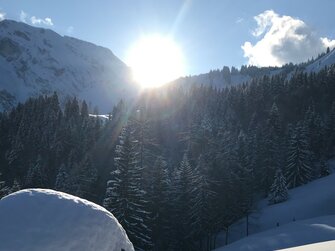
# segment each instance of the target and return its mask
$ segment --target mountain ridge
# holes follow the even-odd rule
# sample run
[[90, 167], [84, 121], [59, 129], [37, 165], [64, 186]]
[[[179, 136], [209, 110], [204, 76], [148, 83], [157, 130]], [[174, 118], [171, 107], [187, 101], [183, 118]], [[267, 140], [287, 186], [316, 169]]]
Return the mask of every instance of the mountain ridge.
[[76, 96], [80, 99], [84, 99], [105, 111], [111, 110], [113, 105], [120, 99], [132, 97], [136, 93], [138, 88], [131, 79], [131, 75], [130, 68], [118, 58], [107, 48], [75, 38], [67, 36], [62, 36], [50, 29], [38, 28], [22, 23], [11, 20], [4, 20], [0, 22], [0, 74], [2, 78], [0, 81], [0, 93], [8, 99], [1, 99], [0, 105], [0, 109], [5, 110], [13, 104], [25, 101], [28, 97], [43, 94], [47, 95], [56, 91], [62, 100], [72, 96]]
[[[6, 19], [0, 22], [0, 76], [0, 110], [9, 110], [19, 102], [23, 102], [29, 97], [41, 95], [49, 95], [56, 91], [59, 95], [62, 103], [70, 97], [76, 97], [81, 100], [85, 99], [91, 106], [96, 106], [104, 113], [109, 112], [120, 99], [133, 99], [139, 92], [139, 86], [131, 79], [131, 69], [108, 48], [65, 35], [63, 36], [50, 29], [34, 27], [22, 22]], [[210, 72], [196, 75], [181, 77], [167, 84], [180, 85], [187, 88], [193, 85], [208, 85], [218, 88], [225, 88], [249, 82], [255, 78], [280, 74], [284, 75], [287, 80], [296, 72], [303, 71], [307, 73], [320, 71], [324, 67], [335, 63], [335, 49], [323, 54], [314, 60], [297, 65], [289, 64], [279, 67], [269, 67], [243, 66], [239, 69], [224, 66], [221, 70], [211, 70]]]

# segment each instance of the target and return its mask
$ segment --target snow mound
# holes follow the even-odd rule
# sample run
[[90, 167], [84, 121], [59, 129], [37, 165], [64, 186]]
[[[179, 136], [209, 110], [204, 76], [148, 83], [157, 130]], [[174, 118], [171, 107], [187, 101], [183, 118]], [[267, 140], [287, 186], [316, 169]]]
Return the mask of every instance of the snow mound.
[[25, 250], [34, 251], [96, 251], [133, 251], [134, 249], [124, 230], [112, 214], [100, 206], [88, 201], [65, 193], [44, 189], [26, 189], [12, 194], [0, 200], [0, 251], [10, 250], [21, 251]]
[[314, 250], [323, 251], [333, 251], [335, 248], [335, 241], [325, 241], [327, 242], [323, 242], [312, 244], [296, 247], [287, 249], [283, 249], [280, 251], [316, 251]]
[[[217, 251], [251, 251], [274, 250], [304, 245], [313, 243], [329, 241], [335, 239], [335, 215], [331, 215], [307, 220], [303, 221], [295, 222], [278, 227], [261, 233], [250, 236], [225, 247], [217, 249]], [[302, 248], [297, 250], [306, 250]], [[318, 249], [309, 249], [312, 250], [320, 250]], [[334, 248], [334, 243], [332, 243], [332, 244]]]

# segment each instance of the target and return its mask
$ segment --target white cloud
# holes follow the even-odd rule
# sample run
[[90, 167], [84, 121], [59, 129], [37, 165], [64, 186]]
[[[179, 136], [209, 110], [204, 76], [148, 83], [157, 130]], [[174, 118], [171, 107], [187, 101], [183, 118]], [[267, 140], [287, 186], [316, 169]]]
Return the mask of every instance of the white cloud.
[[5, 13], [1, 11], [0, 12], [0, 21], [3, 21], [5, 19], [6, 13]]
[[43, 19], [35, 17], [36, 16], [32, 16], [30, 19], [31, 23], [34, 25], [43, 25], [41, 24], [48, 26], [53, 26], [53, 22], [52, 22], [51, 18], [48, 17]]
[[71, 35], [72, 33], [73, 35], [74, 27], [73, 26], [69, 26], [66, 31], [67, 33]]
[[54, 25], [50, 17], [47, 17], [43, 19], [39, 18], [38, 18], [35, 16], [31, 16], [27, 14], [27, 13], [22, 10], [21, 9], [20, 16], [20, 21], [26, 23], [30, 22], [33, 25], [39, 25], [52, 26]]
[[335, 47], [335, 41], [325, 37], [320, 38], [308, 25], [301, 20], [290, 16], [280, 16], [272, 10], [268, 10], [254, 17], [257, 23], [257, 28], [252, 32], [253, 36], [260, 39], [253, 45], [251, 42], [246, 42], [241, 47], [244, 52], [244, 57], [248, 58], [248, 64], [260, 66], [280, 66], [288, 62], [297, 63], [302, 62], [317, 56], [320, 53], [325, 51], [327, 47], [331, 48]]
[[26, 23], [27, 23], [27, 20], [26, 20], [28, 16], [27, 13], [26, 13], [22, 10], [21, 9], [20, 16], [20, 21]]

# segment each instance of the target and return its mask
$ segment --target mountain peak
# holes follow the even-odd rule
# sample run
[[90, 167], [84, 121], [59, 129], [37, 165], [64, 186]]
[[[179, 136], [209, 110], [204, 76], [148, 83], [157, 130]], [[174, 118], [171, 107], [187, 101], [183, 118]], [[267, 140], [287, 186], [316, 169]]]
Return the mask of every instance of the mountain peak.
[[[56, 91], [60, 96], [61, 100], [65, 100], [69, 96], [76, 96], [81, 99], [85, 99], [90, 103], [97, 106], [103, 111], [108, 112], [119, 99], [129, 97], [136, 92], [136, 87], [131, 81], [129, 68], [107, 48], [67, 36], [62, 36], [55, 32], [49, 29], [34, 27], [24, 23], [11, 20], [4, 20], [0, 22], [0, 75], [4, 76], [0, 82], [0, 91], [4, 92], [10, 96], [15, 97], [15, 103], [26, 100], [28, 97], [43, 94], [50, 94]], [[0, 109], [4, 109], [3, 104]]]

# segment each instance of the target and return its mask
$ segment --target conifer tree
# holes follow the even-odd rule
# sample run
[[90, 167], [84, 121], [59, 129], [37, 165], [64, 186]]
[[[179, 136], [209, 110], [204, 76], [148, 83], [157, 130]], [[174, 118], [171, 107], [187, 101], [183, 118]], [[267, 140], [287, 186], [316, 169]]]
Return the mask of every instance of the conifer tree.
[[276, 169], [280, 168], [282, 161], [282, 133], [278, 107], [277, 107], [276, 103], [273, 103], [267, 122], [267, 128], [265, 133], [266, 135], [264, 143], [263, 164], [264, 175], [262, 175], [263, 179], [262, 183], [266, 192], [268, 192], [273, 181]]
[[329, 164], [324, 160], [326, 159], [322, 159], [320, 163], [320, 177], [324, 177], [330, 175], [331, 173], [331, 169], [329, 168]]
[[170, 210], [173, 205], [170, 201], [170, 183], [168, 175], [167, 164], [163, 157], [159, 156], [156, 160], [151, 172], [152, 179], [151, 177], [150, 191], [149, 189], [148, 194], [150, 205], [150, 227], [152, 234], [152, 239], [154, 247], [154, 250], [164, 250], [168, 249], [172, 237], [171, 234], [171, 226], [170, 228], [172, 218], [170, 214], [171, 210]]
[[306, 136], [306, 131], [302, 124], [303, 123], [298, 123], [295, 129], [291, 134], [289, 142], [287, 163], [286, 174], [288, 185], [290, 187], [295, 187], [299, 186], [308, 182], [312, 179], [312, 171], [311, 154]]
[[177, 220], [175, 228], [176, 240], [176, 250], [187, 250], [192, 249], [194, 244], [193, 240], [195, 233], [195, 229], [191, 227], [192, 221], [191, 201], [194, 195], [194, 186], [195, 182], [194, 175], [191, 165], [189, 161], [187, 153], [185, 153], [181, 162], [179, 168], [176, 173], [174, 188], [175, 192], [176, 204], [176, 214]]
[[10, 189], [10, 193], [13, 193], [18, 191], [21, 190], [21, 187], [20, 183], [16, 180], [18, 179], [14, 179], [12, 186]]
[[69, 177], [68, 172], [67, 172], [65, 164], [63, 163], [59, 169], [58, 174], [57, 173], [54, 189], [55, 189], [59, 191], [66, 192], [70, 192], [69, 189], [68, 181]]
[[90, 200], [94, 200], [95, 198], [94, 186], [98, 178], [97, 175], [97, 170], [93, 164], [92, 161], [91, 156], [87, 153], [83, 160], [80, 164], [80, 169], [79, 169], [77, 174], [76, 175], [77, 186], [75, 194], [80, 197], [85, 198]]
[[114, 162], [115, 171], [111, 173], [112, 177], [107, 183], [107, 188], [105, 198], [103, 204], [107, 210], [111, 211], [125, 229], [130, 239], [137, 250], [145, 250], [150, 249], [152, 245], [150, 235], [151, 235], [149, 227], [146, 220], [149, 216], [149, 212], [145, 211], [147, 202], [145, 198], [145, 191], [141, 189], [141, 170], [135, 155], [134, 147], [131, 143], [129, 128], [124, 128], [120, 136], [120, 143], [116, 146]]
[[200, 155], [198, 159], [198, 163], [195, 169], [193, 170], [194, 180], [192, 181], [193, 185], [193, 190], [191, 196], [190, 207], [191, 207], [190, 211], [192, 220], [191, 225], [194, 230], [194, 235], [193, 237], [195, 242], [198, 242], [200, 251], [201, 249], [202, 251], [205, 246], [203, 242], [204, 235], [209, 239], [212, 234], [212, 225], [216, 219], [215, 215], [213, 214], [214, 206], [214, 200], [216, 195], [214, 191], [212, 191], [212, 182], [209, 177], [209, 168], [207, 164], [203, 155]]
[[10, 192], [10, 191], [9, 187], [6, 186], [6, 182], [1, 179], [2, 174], [0, 172], [0, 199], [5, 196], [9, 194]]
[[25, 182], [25, 187], [36, 188], [42, 188], [46, 187], [47, 183], [47, 176], [46, 178], [43, 162], [41, 155], [38, 155], [38, 156], [34, 164], [32, 164], [28, 170], [28, 171]]
[[274, 180], [274, 182], [271, 187], [270, 189], [269, 198], [269, 204], [276, 204], [287, 200], [288, 198], [288, 192], [286, 182], [286, 180], [281, 170], [282, 169], [277, 169]]

